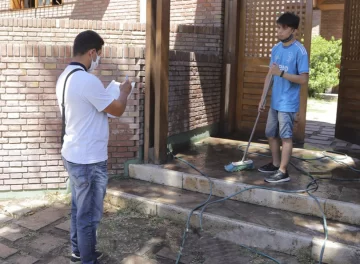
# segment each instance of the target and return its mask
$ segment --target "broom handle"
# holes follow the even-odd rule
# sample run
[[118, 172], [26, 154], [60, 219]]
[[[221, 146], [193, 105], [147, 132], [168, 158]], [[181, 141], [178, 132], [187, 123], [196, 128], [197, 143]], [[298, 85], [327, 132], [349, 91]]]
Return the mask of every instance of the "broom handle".
[[[241, 161], [243, 162], [245, 159], [250, 145], [254, 134], [256, 129], [257, 125], [261, 112], [259, 110], [258, 113], [253, 129], [249, 140], [248, 143], [247, 147], [244, 153], [243, 157]], [[262, 108], [266, 103], [266, 99], [268, 92], [272, 86], [273, 84], [274, 78], [275, 77], [271, 76], [271, 79], [265, 91], [265, 93], [262, 99]]]

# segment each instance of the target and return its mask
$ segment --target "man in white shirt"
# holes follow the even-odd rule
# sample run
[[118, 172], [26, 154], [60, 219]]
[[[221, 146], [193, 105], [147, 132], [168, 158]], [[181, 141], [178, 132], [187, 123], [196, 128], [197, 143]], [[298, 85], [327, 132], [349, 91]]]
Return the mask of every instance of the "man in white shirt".
[[111, 94], [107, 92], [102, 83], [96, 76], [90, 73], [98, 66], [104, 41], [96, 32], [89, 30], [79, 33], [74, 41], [73, 50], [73, 59], [60, 76], [56, 85], [56, 94], [65, 126], [62, 140], [63, 144], [61, 152], [64, 165], [69, 174], [72, 195], [71, 218], [71, 237], [72, 250], [71, 263], [96, 264], [103, 254], [96, 250], [96, 231], [103, 214], [103, 201], [105, 196], [108, 179], [107, 172], [107, 162], [108, 156], [107, 149], [109, 136], [108, 113], [119, 118], [125, 111], [128, 96], [131, 91], [131, 85], [128, 80], [120, 85], [120, 97], [115, 101]]

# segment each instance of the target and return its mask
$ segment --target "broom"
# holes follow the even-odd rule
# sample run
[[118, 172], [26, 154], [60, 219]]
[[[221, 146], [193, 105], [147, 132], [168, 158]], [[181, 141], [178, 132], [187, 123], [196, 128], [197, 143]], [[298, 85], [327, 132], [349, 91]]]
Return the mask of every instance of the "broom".
[[[233, 162], [229, 164], [224, 166], [225, 170], [228, 172], [234, 172], [246, 170], [250, 170], [254, 169], [254, 165], [252, 160], [245, 160], [249, 148], [259, 119], [261, 113], [259, 110], [258, 113], [252, 132], [246, 149], [243, 156], [242, 160], [237, 162]], [[261, 108], [263, 108], [264, 107], [266, 103], [266, 99], [268, 92], [272, 86], [273, 84], [274, 78], [272, 75], [269, 83], [266, 88], [265, 92], [261, 100], [262, 101]]]

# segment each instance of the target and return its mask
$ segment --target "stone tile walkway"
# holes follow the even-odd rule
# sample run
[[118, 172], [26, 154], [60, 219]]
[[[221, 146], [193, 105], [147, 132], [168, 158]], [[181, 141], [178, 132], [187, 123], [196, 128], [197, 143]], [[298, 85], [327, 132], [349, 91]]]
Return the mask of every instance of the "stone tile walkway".
[[43, 207], [31, 207], [31, 205], [37, 205], [42, 203], [44, 206], [48, 203], [36, 200], [21, 205], [21, 201], [0, 201], [0, 263], [5, 264], [69, 264], [69, 259], [60, 256], [67, 255], [70, 250], [69, 236], [68, 234], [69, 228], [67, 224], [70, 211], [68, 206], [63, 204], [52, 204], [49, 208]]
[[[21, 206], [22, 202], [18, 200], [8, 201], [0, 201], [0, 215], [8, 215], [11, 209], [13, 217], [3, 216], [0, 225], [0, 264], [68, 264], [70, 248], [69, 235], [69, 206], [62, 203], [44, 204], [47, 206], [35, 207], [30, 206], [38, 201], [29, 200]], [[145, 215], [136, 213], [133, 209], [121, 212], [106, 207], [107, 212], [101, 222], [98, 235], [99, 249], [103, 250], [105, 257], [101, 260], [101, 264], [166, 264], [175, 263], [180, 245], [180, 239], [183, 233], [184, 224], [180, 225], [165, 219], [155, 218], [149, 218]], [[232, 243], [215, 238], [212, 234], [203, 231], [200, 237], [198, 232], [189, 232], [181, 260], [182, 264], [198, 264], [202, 263], [211, 264], [223, 263], [232, 264], [242, 263], [257, 264], [265, 264], [270, 262]], [[296, 257], [276, 252], [264, 251], [268, 254], [284, 263], [291, 264], [304, 264], [304, 262], [298, 262]], [[16, 206], [18, 210], [12, 210]]]
[[346, 149], [352, 152], [360, 152], [360, 146], [341, 140], [335, 138], [335, 130], [337, 106], [337, 101], [329, 101], [331, 102], [309, 99], [308, 104], [307, 116], [306, 131], [305, 143], [324, 149], [331, 150], [342, 150]]
[[306, 133], [305, 143], [308, 143], [326, 149], [350, 149], [354, 151], [360, 151], [360, 146], [352, 143], [335, 138], [335, 124], [332, 124], [324, 122], [315, 121], [307, 120], [306, 129], [305, 133]]

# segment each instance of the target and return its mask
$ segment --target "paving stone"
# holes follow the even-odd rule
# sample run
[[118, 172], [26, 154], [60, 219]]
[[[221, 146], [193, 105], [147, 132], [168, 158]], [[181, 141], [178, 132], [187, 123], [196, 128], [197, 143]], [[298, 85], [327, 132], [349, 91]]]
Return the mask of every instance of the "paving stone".
[[353, 144], [352, 146], [351, 144], [351, 149], [360, 150], [360, 146], [358, 145]]
[[58, 257], [56, 258], [49, 263], [50, 264], [67, 264], [69, 263], [69, 259], [67, 259], [64, 257]]
[[70, 219], [56, 226], [56, 228], [69, 232], [70, 232], [70, 225], [71, 221]]
[[323, 129], [324, 131], [328, 131], [335, 132], [335, 127], [334, 126], [331, 126], [327, 127], [323, 127]]
[[20, 216], [25, 215], [30, 212], [32, 211], [32, 209], [24, 207], [17, 205], [11, 204], [6, 206], [5, 206], [3, 210], [6, 213], [8, 213], [12, 215]]
[[9, 225], [4, 227], [0, 229], [0, 237], [6, 238], [7, 239], [13, 242], [25, 236], [26, 236], [27, 231], [23, 228], [14, 224], [13, 225]]
[[5, 245], [0, 243], [0, 258], [5, 259], [10, 256], [14, 254], [19, 251], [17, 249], [11, 248]]
[[336, 142], [336, 146], [339, 147], [346, 147], [348, 143], [340, 142]]
[[32, 242], [30, 246], [37, 251], [43, 254], [49, 253], [49, 252], [58, 247], [66, 243], [68, 241], [61, 238], [55, 237], [48, 234], [44, 234]]
[[18, 221], [17, 224], [18, 224], [31, 230], [36, 231], [54, 222], [67, 215], [68, 214], [68, 210], [63, 208], [48, 208], [39, 212], [38, 212], [31, 216], [29, 216]]
[[321, 131], [320, 134], [321, 135], [331, 136], [334, 137], [335, 136], [335, 132], [325, 131]]
[[16, 264], [33, 264], [37, 262], [38, 260], [38, 259], [30, 255], [25, 256], [23, 255], [21, 256], [17, 256], [19, 257], [13, 258], [15, 259], [11, 261], [11, 263]]
[[320, 140], [324, 140], [328, 141], [329, 139], [330, 138], [326, 136], [322, 136], [318, 135], [316, 136], [310, 136], [309, 140], [310, 139]]
[[0, 224], [6, 223], [7, 222], [11, 220], [12, 218], [6, 215], [2, 214], [0, 214]]
[[331, 143], [331, 141], [320, 140], [310, 139], [305, 139], [305, 142], [310, 143], [322, 145], [330, 145]]

